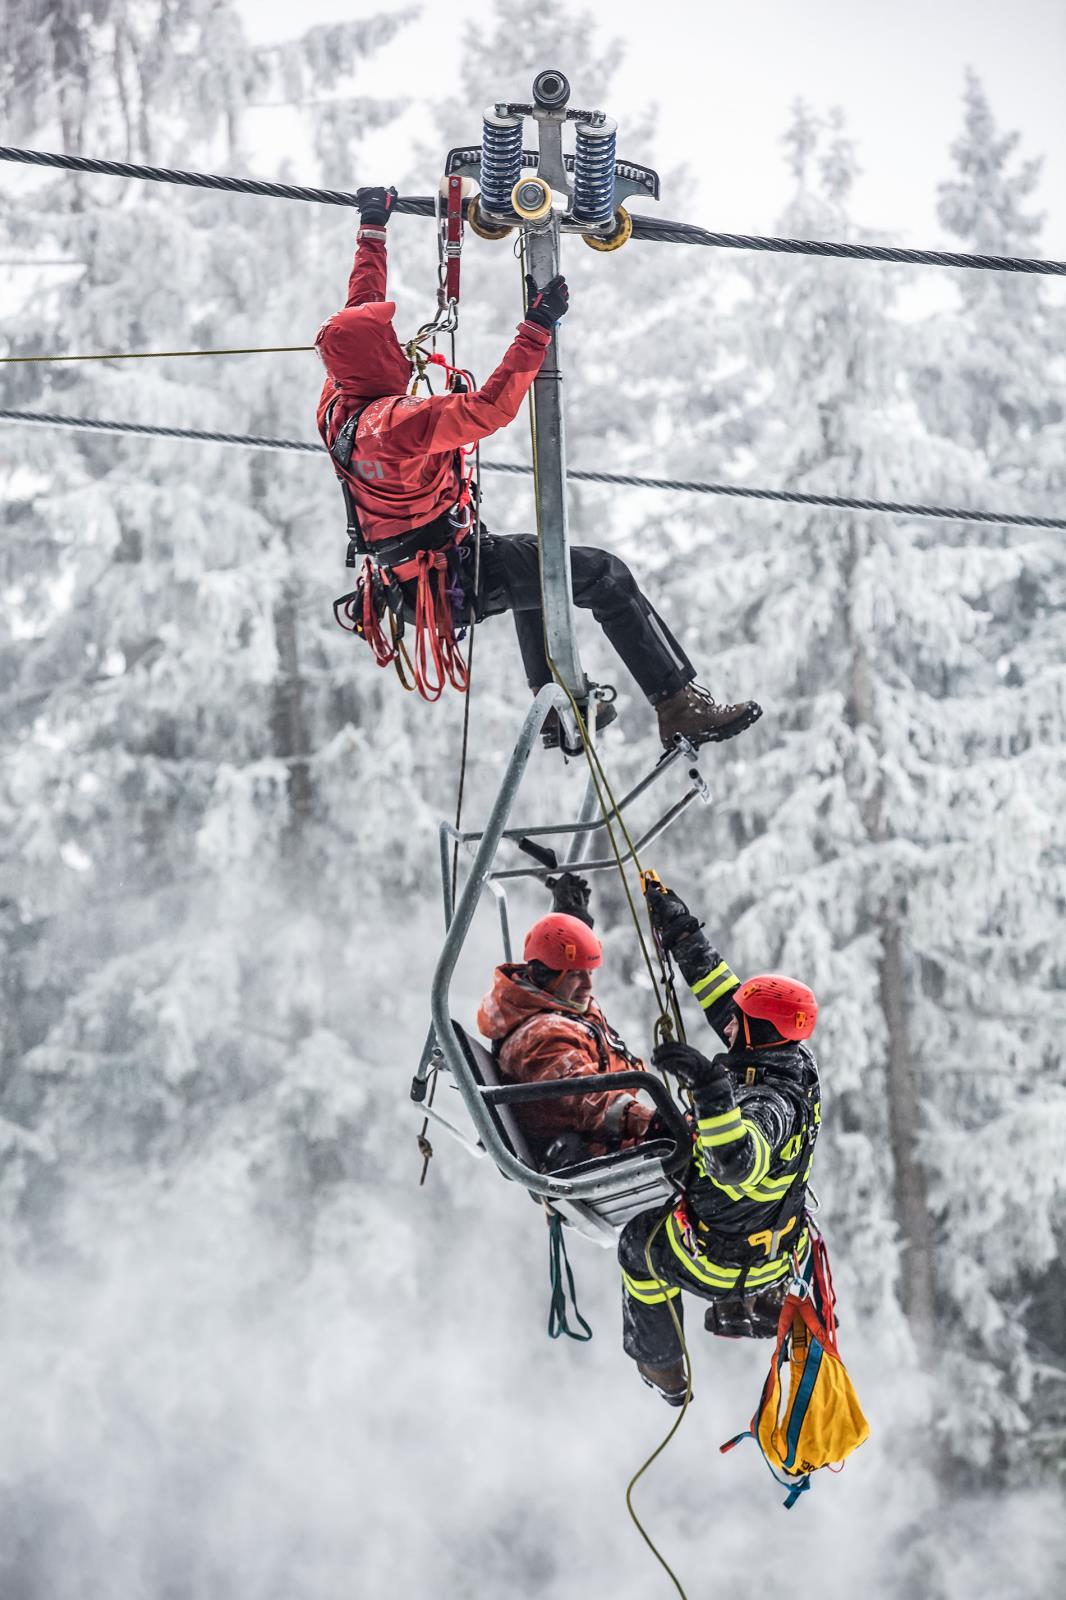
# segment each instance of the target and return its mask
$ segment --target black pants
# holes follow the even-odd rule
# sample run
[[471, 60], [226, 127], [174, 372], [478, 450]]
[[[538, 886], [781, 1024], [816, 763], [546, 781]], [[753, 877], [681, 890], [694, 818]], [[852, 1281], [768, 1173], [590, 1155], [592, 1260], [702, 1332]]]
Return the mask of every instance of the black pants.
[[[651, 705], [669, 698], [695, 677], [695, 670], [677, 640], [642, 593], [625, 562], [600, 548], [577, 546], [570, 551], [574, 604], [590, 611]], [[531, 536], [498, 536], [482, 531], [477, 614], [479, 618], [512, 611], [527, 680], [534, 693], [553, 679], [545, 652], [537, 539]], [[468, 592], [472, 589], [473, 541], [468, 539], [461, 548], [461, 572]]]
[[652, 1277], [648, 1273], [646, 1246], [661, 1213], [653, 1211], [637, 1215], [626, 1224], [619, 1239], [618, 1256], [623, 1275], [623, 1348], [632, 1359], [657, 1367], [667, 1367], [681, 1358], [682, 1353], [670, 1307], [683, 1328], [683, 1293], [692, 1293], [713, 1304], [714, 1315], [707, 1329], [730, 1337], [761, 1338], [774, 1336], [786, 1282], [739, 1297], [727, 1290], [715, 1290], [700, 1283], [678, 1262], [669, 1245], [663, 1228], [659, 1228], [651, 1242]]

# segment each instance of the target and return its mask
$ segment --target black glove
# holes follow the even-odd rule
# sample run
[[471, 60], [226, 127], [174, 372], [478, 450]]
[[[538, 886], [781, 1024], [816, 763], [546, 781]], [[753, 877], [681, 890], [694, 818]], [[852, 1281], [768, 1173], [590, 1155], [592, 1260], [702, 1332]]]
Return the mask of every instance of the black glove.
[[694, 1047], [686, 1043], [678, 1041], [670, 1041], [658, 1045], [652, 1053], [652, 1063], [659, 1070], [674, 1075], [685, 1087], [705, 1086], [719, 1077], [728, 1075], [718, 1058], [710, 1060]]
[[569, 289], [563, 276], [559, 273], [538, 290], [531, 274], [526, 276], [527, 298], [526, 319], [549, 331], [566, 313], [569, 307]]
[[663, 949], [669, 953], [693, 934], [699, 931], [701, 924], [677, 894], [650, 881], [644, 891], [651, 921]]
[[545, 879], [545, 884], [552, 892], [554, 912], [571, 915], [582, 921], [590, 928], [594, 926], [594, 919], [588, 908], [590, 900], [590, 887], [587, 880], [570, 872], [564, 872], [560, 876]]
[[356, 205], [363, 225], [382, 227], [386, 225], [397, 198], [396, 187], [362, 187], [355, 192]]

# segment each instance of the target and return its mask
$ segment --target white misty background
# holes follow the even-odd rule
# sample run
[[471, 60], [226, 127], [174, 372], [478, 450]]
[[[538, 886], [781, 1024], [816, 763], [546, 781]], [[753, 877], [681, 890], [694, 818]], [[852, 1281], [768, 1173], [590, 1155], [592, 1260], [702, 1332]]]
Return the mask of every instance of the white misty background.
[[[423, 1039], [439, 928], [435, 824], [454, 807], [462, 703], [413, 703], [327, 617], [343, 578], [340, 496], [321, 460], [13, 428], [4, 433], [3, 632], [0, 636], [2, 969], [0, 1591], [19, 1600], [334, 1600], [354, 1595], [644, 1596], [666, 1590], [624, 1515], [623, 1486], [670, 1421], [622, 1357], [612, 1256], [575, 1242], [572, 1253], [592, 1344], [548, 1343], [546, 1230], [528, 1199], [442, 1137], [423, 1190], [406, 1090]], [[573, 537], [619, 548], [661, 602], [716, 691], [763, 700], [759, 728], [704, 760], [716, 797], [657, 847], [654, 865], [692, 898], [740, 971], [777, 966], [807, 976], [820, 996], [826, 1123], [816, 1177], [842, 1299], [844, 1348], [874, 1429], [869, 1445], [786, 1516], [755, 1452], [716, 1453], [752, 1412], [767, 1350], [693, 1340], [697, 1402], [637, 1503], [694, 1595], [799, 1572], [831, 1600], [1045, 1596], [1066, 1578], [1063, 1453], [1066, 1436], [1066, 1087], [1060, 1058], [1064, 876], [1063, 535], [579, 488]], [[604, 257], [572, 246], [573, 311], [564, 329], [572, 464], [1062, 514], [1066, 436], [1062, 300], [1038, 278], [959, 273], [916, 313], [908, 270], [647, 246]], [[293, 44], [251, 48], [227, 0], [101, 0], [90, 10], [9, 0], [3, 98], [8, 141], [223, 172], [267, 171], [249, 132], [257, 105], [289, 106], [297, 158], [277, 173], [345, 188], [383, 178], [424, 193], [447, 145], [477, 137], [479, 108], [551, 62], [569, 71], [578, 101], [608, 105], [621, 50], [589, 16], [502, 0], [468, 39], [459, 91], [430, 108], [434, 138], [406, 171], [365, 171], [360, 150], [404, 123], [404, 83], [375, 73], [376, 53], [419, 32], [413, 12], [313, 28]], [[9, 354], [304, 343], [343, 296], [355, 226], [348, 211], [4, 167], [4, 332]], [[320, 372], [312, 355], [6, 369], [7, 406], [309, 438]], [[1036, 164], [971, 75], [960, 86], [956, 143], [929, 156], [940, 222], [958, 249], [1040, 253]], [[800, 104], [781, 120], [791, 198], [780, 233], [879, 239], [851, 209], [858, 153], [840, 116]], [[483, 816], [526, 695], [505, 617], [478, 636], [467, 816]], [[468, 242], [462, 356], [485, 376], [518, 317], [512, 252]], [[652, 1011], [617, 885], [599, 880], [596, 902], [608, 952], [600, 995], [634, 1047], [648, 1049]], [[398, 217], [389, 239], [401, 328], [432, 308], [434, 264], [426, 225]], [[651, 714], [621, 678], [622, 738], [605, 747], [620, 782], [653, 754]], [[580, 775], [538, 754], [522, 813], [575, 807]], [[455, 1006], [469, 1017], [497, 956], [487, 914], [456, 979]], [[484, 485], [493, 528], [529, 530], [529, 484], [492, 475]], [[655, 115], [625, 107], [626, 147], [656, 160]], [[582, 629], [593, 675], [619, 676], [595, 630]], [[527, 459], [521, 421], [485, 455]], [[545, 903], [529, 890], [515, 906], [518, 925]]]

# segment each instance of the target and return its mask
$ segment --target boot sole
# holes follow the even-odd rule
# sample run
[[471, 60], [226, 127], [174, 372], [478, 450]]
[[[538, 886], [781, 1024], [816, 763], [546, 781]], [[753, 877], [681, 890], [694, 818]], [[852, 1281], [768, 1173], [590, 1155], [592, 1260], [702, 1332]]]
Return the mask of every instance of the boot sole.
[[[753, 702], [750, 709], [743, 717], [716, 730], [709, 731], [700, 735], [690, 734], [679, 735], [690, 744], [697, 747], [707, 743], [722, 742], [735, 737], [750, 727], [761, 718], [763, 712], [761, 706]], [[672, 747], [672, 742], [663, 747], [668, 750]]]
[[[669, 1405], [676, 1408], [684, 1407], [686, 1398], [686, 1390], [667, 1393], [642, 1374], [639, 1375], [643, 1384], [665, 1401]], [[689, 1397], [690, 1402], [694, 1398], [694, 1394]]]

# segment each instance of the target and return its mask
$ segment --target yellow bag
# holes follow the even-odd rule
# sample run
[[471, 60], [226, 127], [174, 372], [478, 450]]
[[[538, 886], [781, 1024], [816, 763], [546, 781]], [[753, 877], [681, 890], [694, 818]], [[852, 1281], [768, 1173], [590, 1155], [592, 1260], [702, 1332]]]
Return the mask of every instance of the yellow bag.
[[[787, 1510], [810, 1485], [811, 1472], [843, 1461], [869, 1436], [869, 1427], [836, 1344], [835, 1298], [823, 1240], [815, 1236], [808, 1270], [811, 1280], [795, 1277], [782, 1305], [775, 1351], [751, 1428], [720, 1447], [724, 1453], [745, 1437], [755, 1437], [774, 1477], [790, 1491], [784, 1503]], [[790, 1371], [787, 1396], [782, 1379], [786, 1360]]]

